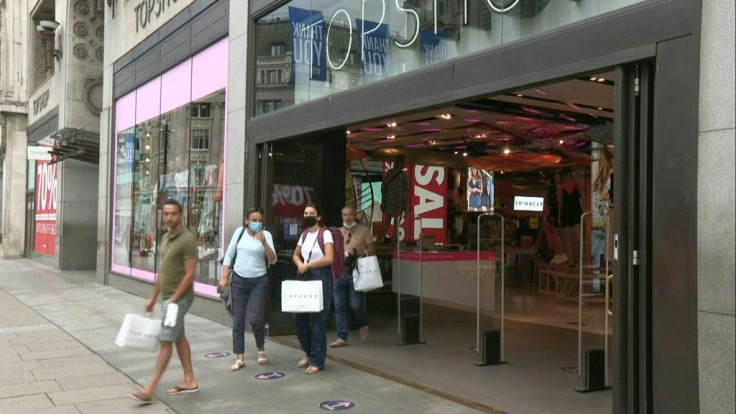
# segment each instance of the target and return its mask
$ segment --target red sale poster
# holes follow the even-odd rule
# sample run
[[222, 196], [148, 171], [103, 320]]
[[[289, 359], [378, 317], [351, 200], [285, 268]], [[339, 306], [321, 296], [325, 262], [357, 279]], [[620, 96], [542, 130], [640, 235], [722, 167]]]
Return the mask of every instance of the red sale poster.
[[[447, 238], [446, 224], [447, 218], [447, 168], [439, 166], [407, 165], [407, 172], [410, 184], [410, 195], [409, 210], [401, 221], [399, 239], [415, 241], [419, 239], [420, 235], [433, 235], [436, 243], [445, 243]], [[392, 166], [388, 163], [384, 163], [384, 172]], [[390, 230], [386, 233], [391, 236], [394, 231]]]
[[36, 192], [35, 225], [34, 252], [50, 256], [55, 256], [56, 223], [57, 201], [57, 178], [58, 164], [50, 164], [46, 161], [37, 161], [36, 166]]

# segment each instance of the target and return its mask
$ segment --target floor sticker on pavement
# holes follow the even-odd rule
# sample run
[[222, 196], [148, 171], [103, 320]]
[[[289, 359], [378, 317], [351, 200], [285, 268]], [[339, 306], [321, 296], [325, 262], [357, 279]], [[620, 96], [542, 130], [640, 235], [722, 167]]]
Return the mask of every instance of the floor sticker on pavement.
[[256, 375], [255, 378], [261, 380], [271, 380], [283, 378], [285, 374], [281, 372], [265, 372]]
[[226, 357], [232, 355], [228, 352], [214, 352], [203, 355], [206, 358], [221, 358]]
[[334, 401], [326, 401], [321, 403], [320, 406], [321, 409], [331, 411], [337, 411], [350, 409], [356, 406], [354, 402], [343, 400], [336, 400]]

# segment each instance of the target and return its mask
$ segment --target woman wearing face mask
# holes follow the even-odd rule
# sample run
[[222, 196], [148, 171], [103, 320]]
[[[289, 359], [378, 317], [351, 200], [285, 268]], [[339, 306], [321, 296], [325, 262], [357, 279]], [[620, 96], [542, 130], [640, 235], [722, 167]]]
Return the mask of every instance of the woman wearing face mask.
[[230, 367], [230, 371], [237, 371], [245, 366], [244, 341], [246, 308], [250, 316], [252, 329], [258, 350], [257, 357], [258, 363], [262, 365], [268, 362], [264, 349], [265, 333], [265, 320], [266, 304], [269, 287], [268, 285], [267, 266], [276, 262], [276, 256], [271, 233], [263, 229], [263, 213], [261, 208], [252, 208], [247, 211], [245, 224], [234, 232], [223, 261], [222, 276], [219, 284], [222, 289], [230, 283], [229, 276], [233, 274], [231, 287], [233, 320], [233, 351], [237, 356], [236, 362]]
[[[331, 232], [321, 228], [321, 217], [318, 207], [310, 204], [304, 209], [303, 224], [305, 230], [300, 238], [292, 258], [298, 270], [298, 274], [302, 280], [322, 280], [324, 306], [322, 311], [315, 313], [295, 313], [295, 321], [298, 339], [306, 356], [299, 361], [297, 367], [306, 368], [306, 374], [313, 374], [323, 369], [325, 364], [327, 339], [326, 334], [326, 327], [329, 315], [332, 298], [333, 282], [331, 267], [334, 255], [334, 241]], [[321, 233], [322, 243], [318, 240]]]

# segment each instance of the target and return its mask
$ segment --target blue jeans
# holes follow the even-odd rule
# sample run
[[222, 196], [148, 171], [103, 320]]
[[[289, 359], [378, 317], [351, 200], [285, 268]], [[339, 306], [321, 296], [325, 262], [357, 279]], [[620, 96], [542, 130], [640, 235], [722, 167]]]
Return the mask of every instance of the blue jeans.
[[347, 300], [349, 299], [351, 308], [357, 320], [358, 326], [361, 328], [367, 326], [368, 324], [364, 307], [364, 293], [355, 291], [352, 273], [344, 273], [336, 282], [335, 290], [333, 296], [334, 300], [337, 330], [337, 337], [346, 341], [348, 337], [347, 326]]
[[327, 348], [326, 326], [328, 321], [332, 299], [333, 282], [331, 270], [329, 266], [324, 268], [312, 269], [300, 280], [322, 280], [324, 306], [323, 310], [317, 313], [296, 313], [294, 317], [298, 337], [301, 347], [309, 358], [310, 365], [323, 369], [325, 364]]
[[244, 354], [244, 340], [246, 316], [246, 309], [250, 317], [251, 326], [256, 342], [256, 346], [259, 350], [263, 349], [265, 340], [265, 314], [266, 302], [268, 294], [268, 276], [266, 275], [256, 278], [244, 278], [238, 275], [233, 272], [232, 277], [231, 288], [233, 315], [233, 352], [236, 354]]

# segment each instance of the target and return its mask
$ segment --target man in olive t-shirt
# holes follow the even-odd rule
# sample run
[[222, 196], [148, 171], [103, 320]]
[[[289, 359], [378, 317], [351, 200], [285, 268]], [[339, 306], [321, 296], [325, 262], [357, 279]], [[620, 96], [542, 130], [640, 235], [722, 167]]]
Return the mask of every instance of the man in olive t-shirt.
[[171, 199], [166, 201], [162, 209], [163, 219], [169, 231], [162, 237], [161, 250], [161, 260], [156, 281], [152, 292], [145, 305], [145, 311], [151, 313], [160, 292], [164, 302], [164, 319], [166, 314], [168, 305], [174, 303], [178, 305], [178, 313], [174, 327], [162, 325], [159, 340], [161, 345], [151, 382], [141, 390], [128, 395], [144, 404], [153, 403], [153, 395], [171, 357], [174, 342], [184, 373], [184, 380], [177, 385], [168, 389], [166, 394], [179, 394], [197, 392], [199, 387], [194, 375], [191, 359], [191, 350], [184, 332], [184, 318], [194, 299], [193, 283], [197, 257], [196, 237], [182, 224], [182, 206], [176, 201]]

